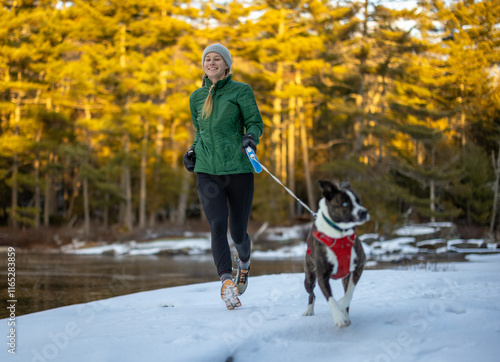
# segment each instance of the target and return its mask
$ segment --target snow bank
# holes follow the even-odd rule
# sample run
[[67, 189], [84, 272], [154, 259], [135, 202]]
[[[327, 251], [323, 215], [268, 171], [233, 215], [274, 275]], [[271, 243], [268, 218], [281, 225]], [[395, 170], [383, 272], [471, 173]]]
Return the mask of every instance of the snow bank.
[[395, 231], [395, 234], [399, 236], [409, 236], [426, 235], [431, 234], [444, 228], [449, 228], [453, 227], [453, 223], [449, 222], [435, 222], [431, 223], [412, 225], [408, 225], [401, 228]]
[[210, 239], [206, 238], [188, 238], [186, 239], [164, 240], [149, 242], [139, 242], [132, 241], [124, 243], [120, 243], [108, 244], [90, 247], [85, 247], [76, 249], [72, 248], [68, 248], [64, 251], [68, 253], [83, 255], [97, 255], [101, 254], [124, 255], [153, 255], [160, 254], [164, 252], [171, 252], [173, 253], [181, 251], [185, 254], [192, 255], [205, 253], [210, 251]]
[[304, 259], [307, 249], [307, 243], [303, 242], [297, 245], [291, 246], [287, 246], [277, 249], [279, 250], [274, 250], [262, 251], [256, 250], [252, 252], [252, 259], [268, 260], [269, 259], [288, 259], [292, 258], [297, 259]]
[[[483, 239], [471, 239], [467, 240], [438, 237], [426, 239], [421, 237], [425, 235], [430, 236], [441, 233], [446, 234], [452, 234], [453, 223], [430, 223], [426, 224], [406, 226], [397, 230], [395, 233], [398, 237], [386, 240], [378, 234], [370, 233], [359, 235], [368, 258], [374, 261], [396, 261], [411, 257], [417, 254], [433, 253], [440, 254], [451, 252], [470, 254], [471, 253], [500, 253], [496, 244], [486, 244]], [[121, 243], [94, 245], [88, 245], [77, 243], [63, 247], [62, 251], [67, 253], [91, 255], [99, 254], [120, 255], [148, 255], [171, 254], [197, 255], [210, 253], [210, 236], [200, 237], [191, 236], [186, 234], [184, 238], [170, 239], [147, 242], [137, 242], [133, 241]], [[264, 260], [277, 259], [303, 258], [306, 250], [306, 245], [305, 241], [310, 224], [304, 224], [290, 227], [281, 227], [269, 228], [266, 232], [266, 243], [255, 242], [251, 258]]]

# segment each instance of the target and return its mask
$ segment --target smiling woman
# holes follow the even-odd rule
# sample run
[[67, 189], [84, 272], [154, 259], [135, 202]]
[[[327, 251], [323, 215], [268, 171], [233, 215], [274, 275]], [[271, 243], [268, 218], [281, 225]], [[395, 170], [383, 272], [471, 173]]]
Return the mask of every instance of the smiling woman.
[[[212, 44], [205, 48], [202, 57], [202, 65], [204, 73], [202, 87], [193, 92], [190, 98], [190, 107], [193, 124], [197, 132], [191, 148], [184, 157], [184, 163], [188, 171], [197, 173], [197, 190], [205, 214], [209, 223], [211, 232], [211, 249], [218, 274], [222, 282], [221, 296], [229, 310], [242, 305], [237, 297], [246, 290], [250, 268], [250, 255], [251, 243], [247, 228], [254, 193], [254, 170], [244, 151], [245, 147], [251, 147], [255, 152], [263, 129], [263, 122], [251, 87], [244, 83], [233, 81], [231, 75], [232, 59], [229, 50], [221, 44]], [[227, 235], [228, 225], [238, 254], [236, 281], [232, 276], [232, 260]]]

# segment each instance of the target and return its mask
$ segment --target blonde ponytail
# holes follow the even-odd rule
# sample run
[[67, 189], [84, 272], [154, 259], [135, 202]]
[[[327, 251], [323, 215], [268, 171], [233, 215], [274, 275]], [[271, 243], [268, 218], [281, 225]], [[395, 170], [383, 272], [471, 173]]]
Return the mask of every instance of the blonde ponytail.
[[202, 109], [202, 119], [206, 119], [207, 118], [211, 115], [213, 107], [213, 99], [211, 93], [216, 84], [217, 83], [213, 83], [209, 90], [209, 92]]
[[[207, 118], [211, 115], [213, 107], [213, 104], [212, 91], [217, 83], [213, 83], [209, 90], [209, 92], [202, 109], [202, 120]], [[208, 76], [207, 77], [205, 73], [202, 79], [202, 86], [206, 85], [205, 84], [205, 79], [209, 77]], [[229, 74], [229, 69], [226, 69], [226, 74], [224, 80]]]

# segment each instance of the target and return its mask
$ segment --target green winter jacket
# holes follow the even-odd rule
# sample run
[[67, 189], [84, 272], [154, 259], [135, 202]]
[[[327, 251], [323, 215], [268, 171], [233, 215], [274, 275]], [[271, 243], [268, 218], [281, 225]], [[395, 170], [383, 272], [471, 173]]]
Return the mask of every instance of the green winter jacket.
[[243, 134], [251, 133], [258, 144], [263, 128], [263, 122], [251, 87], [244, 83], [233, 81], [231, 75], [222, 80], [218, 81], [212, 91], [213, 107], [211, 115], [207, 119], [202, 119], [202, 109], [212, 84], [209, 78], [205, 78], [205, 85], [193, 92], [190, 97], [190, 107], [192, 118], [196, 131], [194, 142], [196, 160], [194, 172], [216, 175], [251, 173], [255, 172], [247, 156], [241, 151]]

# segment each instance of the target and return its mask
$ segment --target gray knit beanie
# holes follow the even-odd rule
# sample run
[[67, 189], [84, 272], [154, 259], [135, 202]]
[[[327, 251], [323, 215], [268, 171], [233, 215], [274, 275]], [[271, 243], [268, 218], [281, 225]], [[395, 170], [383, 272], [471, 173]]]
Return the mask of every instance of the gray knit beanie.
[[202, 60], [202, 66], [203, 68], [205, 56], [209, 53], [214, 52], [220, 54], [226, 63], [229, 69], [229, 73], [231, 70], [232, 64], [232, 60], [231, 55], [228, 49], [222, 45], [218, 43], [215, 44], [209, 45], [210, 46], [206, 47], [203, 53]]

